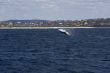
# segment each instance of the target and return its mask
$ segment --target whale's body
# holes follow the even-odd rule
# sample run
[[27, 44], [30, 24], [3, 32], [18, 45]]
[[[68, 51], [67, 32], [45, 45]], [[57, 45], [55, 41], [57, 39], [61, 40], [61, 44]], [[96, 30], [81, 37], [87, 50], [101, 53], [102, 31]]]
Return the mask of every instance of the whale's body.
[[70, 34], [67, 30], [63, 29], [58, 29], [58, 30], [66, 35], [70, 35]]

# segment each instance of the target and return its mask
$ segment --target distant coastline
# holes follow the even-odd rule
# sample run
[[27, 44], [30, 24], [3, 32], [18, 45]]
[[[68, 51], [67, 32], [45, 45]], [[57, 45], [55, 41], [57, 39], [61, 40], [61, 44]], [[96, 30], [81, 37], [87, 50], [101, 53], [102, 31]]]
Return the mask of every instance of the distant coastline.
[[41, 28], [45, 29], [43, 28], [91, 28], [104, 27], [105, 28], [110, 27], [110, 18], [96, 18], [98, 19], [93, 19], [79, 20], [52, 20], [54, 21], [48, 20], [15, 20], [1, 21], [0, 24], [0, 29], [2, 28], [15, 29], [20, 28], [23, 29], [21, 28], [26, 29], [24, 28], [28, 29], [26, 28], [30, 29], [31, 28], [32, 29]]

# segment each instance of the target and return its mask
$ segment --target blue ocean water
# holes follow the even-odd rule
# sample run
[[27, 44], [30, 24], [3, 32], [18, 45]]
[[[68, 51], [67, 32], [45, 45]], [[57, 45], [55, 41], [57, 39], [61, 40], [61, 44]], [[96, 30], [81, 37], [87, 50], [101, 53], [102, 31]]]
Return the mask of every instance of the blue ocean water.
[[85, 28], [87, 29], [81, 28], [77, 28], [79, 29], [65, 29], [72, 35], [66, 35], [60, 32], [59, 30], [55, 29], [1, 29], [0, 32], [0, 73], [110, 73], [110, 28]]

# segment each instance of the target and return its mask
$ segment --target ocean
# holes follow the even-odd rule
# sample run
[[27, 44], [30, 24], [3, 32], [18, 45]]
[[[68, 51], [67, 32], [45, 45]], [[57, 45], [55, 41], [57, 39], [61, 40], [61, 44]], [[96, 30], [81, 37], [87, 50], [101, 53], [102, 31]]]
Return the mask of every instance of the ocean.
[[72, 35], [66, 35], [58, 30], [59, 29], [0, 29], [0, 73], [110, 73], [110, 28], [71, 28], [67, 29], [64, 29]]

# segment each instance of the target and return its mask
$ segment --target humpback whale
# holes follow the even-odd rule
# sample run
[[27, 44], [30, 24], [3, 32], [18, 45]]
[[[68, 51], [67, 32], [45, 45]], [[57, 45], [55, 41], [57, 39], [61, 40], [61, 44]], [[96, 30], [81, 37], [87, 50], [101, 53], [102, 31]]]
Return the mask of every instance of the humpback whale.
[[66, 35], [70, 35], [70, 34], [67, 30], [63, 29], [58, 29], [60, 32]]

